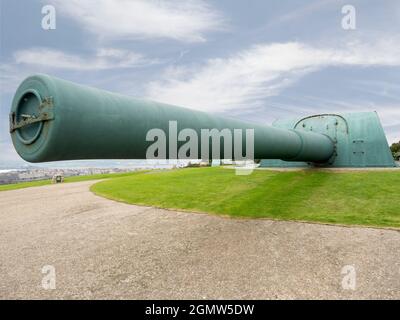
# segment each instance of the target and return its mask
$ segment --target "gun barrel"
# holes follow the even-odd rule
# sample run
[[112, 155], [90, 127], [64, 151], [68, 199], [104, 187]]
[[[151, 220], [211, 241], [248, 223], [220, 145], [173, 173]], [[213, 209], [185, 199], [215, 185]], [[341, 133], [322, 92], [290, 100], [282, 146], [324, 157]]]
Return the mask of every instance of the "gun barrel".
[[[243, 130], [243, 146], [246, 141], [245, 129], [254, 129], [254, 159], [280, 159], [290, 161], [304, 161], [318, 163], [327, 162], [334, 153], [334, 142], [327, 135], [301, 130], [289, 130], [222, 117], [203, 112], [146, 100], [137, 99], [77, 84], [46, 75], [34, 75], [24, 80], [18, 88], [13, 100], [10, 116], [10, 130], [14, 147], [22, 158], [30, 162], [39, 162], [86, 159], [146, 159], [146, 149], [154, 142], [146, 139], [148, 131], [157, 127], [168, 134], [171, 121], [176, 121], [178, 132], [187, 128], [193, 129], [200, 138], [202, 129], [232, 130], [237, 129]], [[167, 152], [166, 158], [176, 158], [176, 155]], [[178, 142], [178, 146], [185, 142]]]

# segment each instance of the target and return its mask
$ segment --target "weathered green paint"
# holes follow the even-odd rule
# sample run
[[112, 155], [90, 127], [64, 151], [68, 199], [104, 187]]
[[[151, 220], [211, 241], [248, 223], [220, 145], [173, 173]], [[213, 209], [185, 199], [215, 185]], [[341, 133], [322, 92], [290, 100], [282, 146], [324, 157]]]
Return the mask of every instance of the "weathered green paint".
[[[338, 115], [332, 114], [316, 115], [298, 119], [282, 120], [274, 122], [274, 126], [282, 128], [311, 131], [325, 134], [331, 137], [336, 143], [335, 157], [331, 163], [324, 164], [324, 166], [331, 167], [394, 167], [395, 163], [392, 156], [382, 127], [376, 112], [362, 112], [358, 113], [351, 113]], [[287, 162], [279, 160], [264, 160], [260, 163], [262, 167], [306, 167], [311, 166], [314, 164], [303, 162]]]
[[[314, 163], [324, 163], [331, 159], [334, 149], [334, 143], [327, 135], [303, 130], [291, 130], [261, 125], [220, 117], [189, 109], [145, 100], [136, 99], [76, 84], [46, 75], [35, 75], [24, 80], [15, 94], [10, 115], [10, 128], [13, 144], [21, 157], [30, 162], [38, 162], [81, 159], [145, 159], [147, 148], [154, 142], [146, 141], [146, 134], [150, 129], [159, 128], [168, 133], [169, 121], [177, 121], [179, 131], [186, 128], [194, 129], [200, 138], [200, 129], [254, 129], [254, 159], [283, 159], [293, 161], [306, 161]], [[244, 151], [245, 132], [243, 132], [243, 147]]]

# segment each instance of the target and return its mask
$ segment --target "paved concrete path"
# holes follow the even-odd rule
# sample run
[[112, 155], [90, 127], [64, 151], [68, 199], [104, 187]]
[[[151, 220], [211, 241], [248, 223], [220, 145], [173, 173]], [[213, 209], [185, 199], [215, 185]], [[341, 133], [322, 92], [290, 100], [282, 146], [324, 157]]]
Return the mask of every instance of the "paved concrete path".
[[[202, 214], [183, 213], [152, 208], [128, 205], [103, 199], [92, 194], [88, 187], [94, 182], [82, 182], [0, 192], [0, 298], [113, 298], [120, 299], [153, 298], [157, 299], [176, 298], [222, 298], [226, 299], [251, 298], [400, 298], [400, 231], [365, 228], [355, 228], [288, 222], [277, 222], [266, 220], [240, 220]], [[53, 265], [56, 271], [56, 290], [44, 290], [41, 285], [43, 275], [41, 271], [44, 265]], [[341, 270], [346, 265], [354, 265], [356, 272], [356, 290], [343, 290]]]

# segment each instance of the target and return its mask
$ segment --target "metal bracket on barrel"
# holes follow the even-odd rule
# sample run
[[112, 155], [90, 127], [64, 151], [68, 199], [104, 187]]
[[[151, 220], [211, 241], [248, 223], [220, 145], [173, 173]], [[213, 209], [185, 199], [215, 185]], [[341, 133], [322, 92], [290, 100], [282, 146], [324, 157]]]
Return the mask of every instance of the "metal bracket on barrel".
[[54, 119], [54, 114], [52, 110], [50, 110], [53, 106], [53, 102], [51, 97], [45, 98], [39, 107], [39, 115], [26, 115], [22, 114], [20, 115], [23, 119], [17, 122], [16, 112], [11, 112], [9, 116], [10, 124], [10, 134], [16, 130], [25, 126], [39, 122], [48, 121]]

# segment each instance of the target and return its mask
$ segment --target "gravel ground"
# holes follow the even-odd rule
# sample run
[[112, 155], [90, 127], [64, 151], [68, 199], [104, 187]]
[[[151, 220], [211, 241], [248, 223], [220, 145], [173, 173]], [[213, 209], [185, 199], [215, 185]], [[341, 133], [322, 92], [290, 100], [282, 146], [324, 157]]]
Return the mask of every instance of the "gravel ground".
[[[261, 220], [234, 219], [202, 214], [185, 213], [123, 204], [107, 200], [94, 195], [88, 189], [93, 182], [81, 182], [0, 192], [0, 299], [40, 298], [51, 299], [67, 298], [78, 299], [173, 299], [254, 299], [283, 299], [310, 298], [325, 299], [369, 298], [400, 299], [400, 231]], [[54, 266], [56, 275], [56, 290], [47, 290], [42, 287], [42, 268], [46, 265]], [[343, 288], [341, 270], [346, 265], [352, 265], [356, 273], [355, 290]]]

